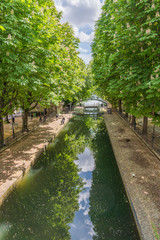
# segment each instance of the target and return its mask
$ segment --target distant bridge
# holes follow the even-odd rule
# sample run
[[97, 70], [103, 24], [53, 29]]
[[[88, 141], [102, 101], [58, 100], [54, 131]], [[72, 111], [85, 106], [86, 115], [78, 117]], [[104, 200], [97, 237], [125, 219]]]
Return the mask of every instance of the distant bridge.
[[99, 107], [95, 105], [88, 105], [83, 107], [86, 109], [87, 108], [97, 108], [98, 110]]
[[100, 107], [96, 105], [88, 105], [80, 107], [75, 107], [74, 112], [74, 114], [83, 115], [95, 115], [100, 114]]
[[107, 101], [104, 100], [96, 96], [92, 96], [92, 97], [85, 100], [83, 101], [96, 100], [94, 101], [99, 101], [107, 105], [108, 105]]
[[95, 105], [86, 105], [88, 106], [84, 106], [83, 109], [83, 114], [85, 115], [89, 115], [87, 114], [92, 115], [93, 113], [93, 115], [97, 114], [95, 115], [100, 114], [100, 107]]

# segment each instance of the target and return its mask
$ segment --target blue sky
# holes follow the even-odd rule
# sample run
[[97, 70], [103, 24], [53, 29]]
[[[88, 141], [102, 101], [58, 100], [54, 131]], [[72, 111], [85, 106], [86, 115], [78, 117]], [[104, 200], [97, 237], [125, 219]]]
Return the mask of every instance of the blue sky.
[[91, 50], [90, 45], [93, 39], [94, 35], [93, 30], [94, 32], [94, 26], [95, 22], [101, 14], [102, 0], [54, 0], [57, 10], [64, 12], [63, 13], [62, 23], [68, 21], [73, 27], [75, 34], [75, 36], [79, 38], [80, 40], [79, 50], [80, 52], [80, 56], [84, 61], [84, 62], [88, 64], [91, 58]]

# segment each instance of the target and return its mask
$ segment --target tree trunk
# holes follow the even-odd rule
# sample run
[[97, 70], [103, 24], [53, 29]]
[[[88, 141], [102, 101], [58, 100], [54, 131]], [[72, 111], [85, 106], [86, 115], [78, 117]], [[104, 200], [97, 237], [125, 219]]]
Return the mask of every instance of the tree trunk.
[[0, 114], [0, 146], [4, 144], [4, 133], [3, 120], [1, 113]]
[[128, 120], [128, 113], [125, 114], [125, 115]]
[[43, 115], [43, 121], [46, 122], [47, 113], [47, 109], [45, 107]]
[[119, 112], [122, 113], [122, 103], [120, 99], [119, 102]]
[[136, 124], [136, 117], [132, 115], [131, 124], [131, 125], [135, 126]]
[[143, 125], [142, 134], [147, 135], [148, 129], [148, 117], [145, 117], [144, 115], [143, 120]]
[[24, 110], [22, 116], [22, 122], [23, 120], [22, 126], [22, 130], [23, 132], [28, 131], [29, 131], [28, 128], [28, 110]]
[[8, 115], [7, 113], [5, 120], [7, 123], [10, 123], [8, 116]]

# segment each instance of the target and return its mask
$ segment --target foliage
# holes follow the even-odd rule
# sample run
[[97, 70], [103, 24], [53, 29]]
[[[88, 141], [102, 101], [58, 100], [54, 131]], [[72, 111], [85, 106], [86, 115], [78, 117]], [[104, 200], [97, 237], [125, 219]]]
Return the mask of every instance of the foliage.
[[48, 148], [46, 153], [41, 156], [38, 162], [30, 172], [13, 192], [1, 208], [0, 213], [0, 221], [2, 225], [7, 222], [9, 226], [13, 226], [9, 229], [5, 239], [9, 239], [13, 238], [20, 239], [39, 239], [65, 240], [70, 239], [69, 229], [69, 225], [73, 220], [75, 212], [79, 209], [78, 201], [79, 193], [82, 189], [84, 184], [78, 173], [79, 169], [75, 162], [77, 155], [84, 152], [86, 144], [90, 138], [91, 134], [90, 127], [97, 121], [93, 121], [89, 118], [86, 118], [81, 121], [80, 117], [72, 120], [71, 121]]
[[160, 96], [159, 92], [160, 86], [160, 76], [159, 72], [160, 66], [160, 26], [159, 22], [160, 20], [160, 8], [159, 1], [155, 0], [151, 1], [147, 0], [135, 1], [137, 0], [120, 0], [110, 1], [105, 1], [100, 19], [97, 21], [95, 29], [95, 36], [92, 44], [93, 58], [93, 63], [92, 65], [95, 81], [98, 86], [100, 91], [113, 103], [117, 103], [118, 100], [122, 100], [127, 112], [137, 116], [139, 115], [148, 116], [159, 111], [160, 107], [159, 103]]
[[[27, 113], [32, 107], [32, 103], [39, 104], [44, 107], [48, 107], [51, 103], [56, 104], [63, 100], [67, 99], [71, 101], [81, 90], [84, 85], [84, 77], [85, 65], [78, 55], [80, 53], [77, 51], [79, 40], [74, 37], [74, 33], [72, 28], [68, 23], [60, 24], [61, 14], [56, 9], [53, 1], [49, 0], [46, 1], [42, 0], [14, 0], [0, 0], [0, 42], [1, 46], [0, 61], [0, 121], [2, 126], [2, 119], [8, 112], [13, 112], [14, 108], [21, 107]], [[3, 143], [3, 129], [1, 125], [0, 143]]]

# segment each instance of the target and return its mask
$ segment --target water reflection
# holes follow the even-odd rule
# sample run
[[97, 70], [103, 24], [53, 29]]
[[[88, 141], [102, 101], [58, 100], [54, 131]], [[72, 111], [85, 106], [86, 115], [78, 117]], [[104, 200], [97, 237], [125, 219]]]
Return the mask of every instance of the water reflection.
[[85, 152], [84, 150], [83, 154], [78, 155], [78, 157], [79, 161], [75, 161], [75, 162], [79, 167], [81, 170], [81, 172], [92, 172], [94, 170], [95, 166], [95, 161], [89, 148], [85, 148]]
[[95, 161], [89, 148], [85, 148], [85, 152], [79, 155], [78, 156], [78, 161], [74, 162], [78, 165], [81, 170], [79, 173], [80, 177], [85, 180], [84, 181], [85, 185], [84, 184], [84, 189], [79, 195], [79, 211], [75, 213], [75, 217], [74, 222], [71, 226], [71, 230], [70, 231], [72, 239], [72, 240], [81, 239], [87, 240], [91, 240], [93, 235], [94, 235], [93, 225], [90, 219], [89, 214], [90, 200], [89, 202], [90, 193], [90, 189], [92, 185], [92, 171], [94, 170], [95, 166]]
[[121, 181], [109, 141], [101, 118], [97, 120], [89, 117], [80, 117], [76, 116], [66, 127], [44, 155], [40, 158], [38, 164], [30, 172], [8, 198], [0, 209], [0, 240], [9, 240], [13, 239], [20, 240], [80, 240], [118, 240], [139, 240], [133, 219]]
[[85, 139], [84, 134], [88, 127], [84, 128], [84, 131], [75, 130], [76, 125], [71, 127], [67, 127], [50, 148], [46, 154], [41, 157], [38, 164], [30, 172], [4, 203], [0, 210], [0, 240], [8, 240], [13, 239], [20, 240], [24, 239], [35, 240], [65, 240], [70, 239], [69, 225], [73, 220], [75, 211], [79, 209], [78, 200], [79, 194], [83, 186], [83, 182], [78, 173], [78, 167], [74, 162], [78, 153], [84, 152], [85, 146]]
[[7, 223], [2, 223], [4, 224], [0, 224], [0, 239], [4, 239], [7, 235], [9, 230], [12, 226], [11, 225]]
[[90, 140], [87, 145], [87, 146], [82, 154], [78, 155], [78, 161], [75, 162], [81, 170], [78, 174], [84, 179], [85, 183], [84, 189], [79, 196], [79, 211], [75, 213], [75, 218], [70, 231], [72, 240], [82, 239], [85, 240], [131, 240], [139, 240], [138, 234], [132, 214], [124, 189], [118, 169], [113, 153], [112, 149], [104, 124], [102, 120], [96, 120], [98, 121], [90, 126]]
[[[139, 238], [135, 224], [127, 198], [124, 189], [118, 169], [113, 153], [111, 145], [103, 123], [100, 123], [99, 128], [94, 139], [93, 139], [91, 148], [94, 154], [94, 156], [96, 167], [93, 171], [92, 176], [92, 185], [90, 193], [90, 209], [89, 214], [91, 218], [92, 222], [94, 226], [94, 230], [96, 234], [93, 238], [95, 240], [129, 240], [127, 239], [134, 240], [140, 239]], [[104, 147], [104, 142], [106, 143]]]

